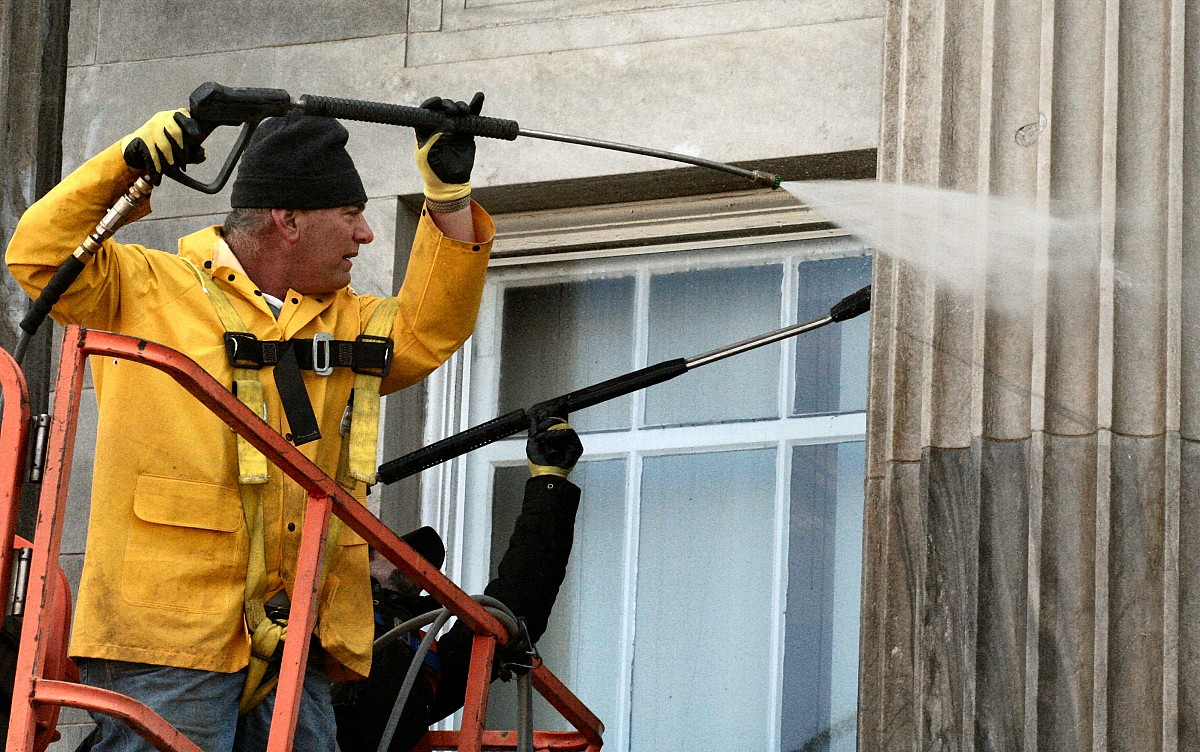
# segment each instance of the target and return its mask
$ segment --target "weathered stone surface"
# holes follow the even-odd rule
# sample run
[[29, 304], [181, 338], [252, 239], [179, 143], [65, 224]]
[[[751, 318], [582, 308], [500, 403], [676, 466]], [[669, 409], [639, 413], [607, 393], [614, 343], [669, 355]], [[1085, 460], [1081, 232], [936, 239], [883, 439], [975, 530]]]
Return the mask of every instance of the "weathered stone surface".
[[1161, 433], [1165, 428], [1167, 376], [1167, 303], [1169, 228], [1170, 221], [1168, 176], [1172, 171], [1170, 147], [1172, 124], [1166, 114], [1172, 106], [1173, 92], [1168, 66], [1163, 63], [1171, 57], [1172, 12], [1168, 4], [1127, 5], [1121, 14], [1120, 43], [1141, 52], [1123, 57], [1118, 77], [1121, 90], [1115, 127], [1136, 137], [1123, 139], [1115, 154], [1114, 188], [1122, 221], [1115, 223], [1113, 260], [1115, 268], [1113, 335], [1113, 432], [1144, 436]]
[[882, 633], [884, 653], [882, 665], [883, 689], [881, 707], [882, 725], [879, 738], [870, 741], [869, 748], [894, 749], [909, 746], [919, 733], [920, 689], [924, 645], [921, 627], [925, 557], [925, 524], [919, 500], [921, 466], [916, 463], [892, 464], [892, 474], [885, 498], [887, 547], [885, 576], [887, 585], [882, 594], [886, 601], [886, 619]]
[[1179, 539], [1179, 603], [1177, 645], [1178, 653], [1178, 747], [1180, 752], [1197, 752], [1200, 748], [1200, 579], [1196, 576], [1200, 571], [1200, 471], [1200, 443], [1184, 440], [1181, 447], [1180, 476], [1180, 495], [1181, 501]]
[[979, 575], [980, 504], [978, 454], [970, 449], [929, 449], [922, 463], [920, 499], [925, 505], [926, 539], [921, 625], [924, 648], [920, 681], [922, 724], [921, 737], [926, 749], [969, 749], [975, 709], [971, 701], [975, 671], [977, 599], [992, 595], [976, 587]]
[[975, 317], [973, 304], [969, 297], [947, 290], [933, 291], [934, 303], [931, 317], [932, 331], [932, 347], [940, 353], [930, 363], [930, 404], [940, 408], [930, 411], [928, 440], [931, 447], [960, 449], [972, 446], [974, 416], [973, 403], [978, 394], [975, 363], [972, 351]]
[[82, 66], [96, 64], [96, 30], [100, 0], [72, 0], [70, 7], [70, 30], [68, 44], [68, 66]]
[[[979, 450], [978, 549], [977, 640], [967, 657], [974, 662], [974, 749], [1019, 751], [1024, 748], [1024, 717], [1027, 665], [1026, 647], [1029, 532], [1029, 496], [1030, 442], [981, 441]], [[967, 496], [960, 503], [970, 503]]]
[[1141, 437], [1112, 436], [1111, 521], [1109, 552], [1108, 649], [1108, 741], [1111, 749], [1160, 748], [1162, 739], [1163, 695], [1163, 606], [1164, 484], [1164, 440], [1160, 437]]
[[1037, 730], [1038, 747], [1082, 751], [1092, 749], [1093, 736], [1091, 726], [1095, 680], [1094, 657], [1096, 615], [1096, 544], [1097, 442], [1095, 436], [1065, 437], [1046, 435], [1043, 468], [1045, 480], [1041, 509], [1039, 579], [1038, 603]]
[[485, 7], [445, 7], [441, 13], [439, 34], [411, 34], [410, 66], [442, 65], [489, 58], [501, 62], [512, 57], [605, 47], [617, 47], [669, 40], [761, 32], [787, 27], [817, 26], [883, 16], [883, 3], [877, 0], [859, 3], [842, 0], [802, 3], [791, 0], [738, 0], [710, 3], [700, 13], [693, 3], [680, 0], [607, 0], [580, 3], [569, 0], [538, 0]]
[[332, 3], [315, 0], [262, 0], [258, 2], [172, 3], [166, 8], [152, 2], [135, 3], [101, 0], [97, 13], [96, 64], [104, 64], [178, 57], [182, 53], [190, 56], [251, 48], [285, 46], [402, 33], [406, 30], [406, 10], [403, 3], [378, 2], [374, 0], [342, 0]]
[[[864, 598], [862, 603], [860, 640], [865, 649], [860, 650], [858, 740], [877, 740], [881, 738], [885, 724], [883, 716], [884, 691], [883, 685], [885, 657], [884, 636], [887, 614], [887, 602], [885, 597]], [[863, 567], [863, 583], [875, 582], [882, 578], [887, 566], [886, 526], [887, 510], [882, 503], [883, 484], [879, 478], [867, 477], [865, 490]]]

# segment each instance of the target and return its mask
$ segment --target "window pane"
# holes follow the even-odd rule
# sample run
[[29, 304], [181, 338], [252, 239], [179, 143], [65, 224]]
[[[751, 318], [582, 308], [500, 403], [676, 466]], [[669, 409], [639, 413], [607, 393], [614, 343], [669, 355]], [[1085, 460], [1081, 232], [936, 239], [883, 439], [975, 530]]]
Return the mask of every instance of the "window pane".
[[[739, 268], [703, 270], [653, 276], [650, 289], [648, 363], [683, 357], [690, 357], [779, 328], [783, 267], [775, 265]], [[779, 347], [766, 347], [700, 368], [646, 391], [646, 424], [651, 426], [708, 423], [777, 417]]]
[[855, 751], [863, 514], [864, 443], [849, 443], [794, 447], [792, 459], [790, 528], [781, 738], [781, 750], [822, 750], [828, 752], [851, 752]]
[[643, 467], [631, 723], [631, 751], [656, 752], [663, 750], [766, 750], [774, 709], [770, 708], [772, 577], [775, 480], [774, 449], [647, 457]]
[[[798, 336], [796, 340], [796, 376], [793, 415], [851, 412], [865, 410], [869, 318], [869, 313], [851, 320], [835, 324]], [[797, 321], [804, 321], [825, 316], [832, 305], [851, 293], [871, 283], [871, 257], [860, 257], [809, 261], [799, 264], [799, 291]]]
[[[626, 464], [624, 460], [584, 461], [578, 464], [570, 477], [583, 491], [575, 528], [575, 539], [565, 579], [546, 630], [537, 647], [546, 665], [610, 727], [614, 728], [621, 672], [620, 668], [625, 510]], [[492, 540], [492, 574], [493, 578], [516, 519], [528, 471], [525, 467], [501, 468], [496, 471]], [[489, 701], [488, 728], [515, 729], [517, 721], [516, 682], [492, 684]], [[570, 730], [570, 725], [535, 692], [533, 717], [536, 730]]]
[[[505, 289], [504, 300], [499, 405], [500, 415], [551, 398], [633, 370], [634, 295], [635, 281], [632, 277]], [[626, 396], [598, 405], [571, 417], [572, 425], [580, 431], [629, 427], [630, 397]]]

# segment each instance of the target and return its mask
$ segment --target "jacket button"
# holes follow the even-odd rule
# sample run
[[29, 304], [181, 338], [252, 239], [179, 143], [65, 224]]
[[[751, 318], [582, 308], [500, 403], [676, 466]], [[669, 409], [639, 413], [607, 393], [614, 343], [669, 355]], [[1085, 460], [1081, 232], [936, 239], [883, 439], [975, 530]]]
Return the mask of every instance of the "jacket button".
[[296, 528], [296, 527], [295, 523], [289, 522], [287, 526], [289, 532], [294, 532]]

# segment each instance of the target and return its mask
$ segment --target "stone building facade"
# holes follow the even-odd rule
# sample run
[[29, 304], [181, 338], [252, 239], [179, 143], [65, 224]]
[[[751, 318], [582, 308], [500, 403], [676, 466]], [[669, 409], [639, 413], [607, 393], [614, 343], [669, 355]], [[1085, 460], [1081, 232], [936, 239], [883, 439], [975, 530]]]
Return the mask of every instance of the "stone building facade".
[[[1186, 2], [935, 0], [853, 3], [836, 0], [441, 0], [177, 4], [88, 0], [71, 4], [62, 160], [66, 171], [162, 109], [178, 107], [201, 81], [409, 104], [433, 95], [487, 94], [486, 113], [535, 129], [645, 145], [779, 172], [787, 179], [862, 177], [990, 194], [1097, 219], [1088, 275], [1055, 266], [1054, 236], [1037, 243], [1027, 275], [987, 275], [970, 294], [946, 290], [886, 253], [875, 254], [868, 398], [865, 338], [792, 345], [677, 392], [648, 393], [581, 422], [590, 458], [582, 467], [590, 498], [573, 575], [584, 584], [564, 595], [564, 640], [547, 646], [548, 657], [608, 722], [611, 749], [695, 748], [698, 742], [758, 749], [1197, 749], [1194, 563], [1195, 356], [1188, 340], [1195, 313], [1195, 89], [1200, 12]], [[474, 343], [423, 387], [387, 401], [385, 458], [521, 404], [666, 357], [685, 356], [794, 319], [862, 274], [872, 252], [790, 198], [694, 168], [577, 146], [525, 139], [480, 143], [474, 185], [500, 227], [494, 274]], [[479, 590], [502, 531], [520, 447], [511, 441], [373, 496], [382, 518], [399, 529], [428, 521], [448, 536], [451, 576]], [[354, 286], [381, 293], [398, 285], [419, 197], [407, 132], [354, 123], [350, 147], [364, 175], [377, 242], [360, 257]], [[123, 231], [123, 239], [169, 249], [178, 235], [219, 220], [227, 201], [166, 184], [155, 195], [155, 215]], [[80, 449], [64, 567], [78, 571], [86, 514], [89, 452]], [[1030, 316], [1014, 321], [989, 312], [1015, 286], [1030, 297]], [[724, 640], [738, 645], [731, 662], [685, 660]], [[690, 595], [738, 618], [716, 624], [690, 611]], [[862, 589], [845, 589], [855, 548], [833, 531], [857, 540]], [[62, 749], [87, 725], [69, 713]], [[230, 135], [218, 133], [208, 148], [214, 162], [228, 147]], [[853, 484], [867, 476], [855, 531]], [[545, 334], [548, 305], [568, 330]], [[839, 352], [840, 373], [809, 368]], [[678, 718], [702, 718], [692, 733], [680, 732]], [[547, 377], [537, 357], [561, 366]], [[612, 584], [587, 578], [613, 571]]]

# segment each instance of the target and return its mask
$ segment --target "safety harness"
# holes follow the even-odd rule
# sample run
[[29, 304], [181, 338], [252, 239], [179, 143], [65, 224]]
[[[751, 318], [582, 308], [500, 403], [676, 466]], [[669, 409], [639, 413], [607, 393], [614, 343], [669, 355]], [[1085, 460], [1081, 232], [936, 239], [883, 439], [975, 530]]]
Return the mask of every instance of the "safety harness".
[[[358, 480], [372, 486], [375, 481], [381, 382], [390, 369], [392, 348], [390, 333], [400, 303], [396, 297], [386, 298], [378, 305], [363, 333], [352, 341], [336, 340], [326, 332], [309, 339], [264, 342], [251, 334], [223, 290], [186, 258], [223, 325], [226, 355], [234, 370], [232, 390], [238, 400], [266, 421], [265, 393], [259, 375], [261, 367], [271, 366], [291, 432], [290, 439], [295, 446], [321, 437], [300, 371], [310, 369], [320, 375], [330, 375], [335, 367], [349, 367], [356, 373], [353, 388], [340, 428], [343, 438], [335, 480], [350, 492]], [[268, 464], [265, 456], [239, 434], [236, 439], [242, 504], [250, 541], [245, 594], [245, 619], [251, 642], [251, 655], [239, 709], [244, 715], [273, 691], [278, 681], [278, 656], [287, 631], [287, 602], [268, 601], [263, 509], [260, 492], [249, 487], [268, 483]], [[331, 519], [318, 593], [335, 558], [342, 522], [336, 516]]]

